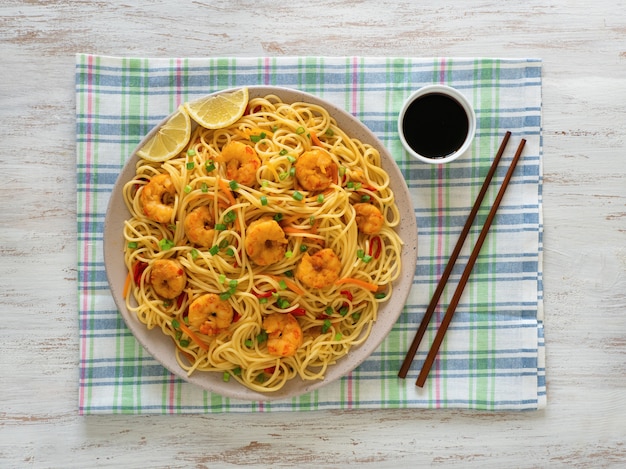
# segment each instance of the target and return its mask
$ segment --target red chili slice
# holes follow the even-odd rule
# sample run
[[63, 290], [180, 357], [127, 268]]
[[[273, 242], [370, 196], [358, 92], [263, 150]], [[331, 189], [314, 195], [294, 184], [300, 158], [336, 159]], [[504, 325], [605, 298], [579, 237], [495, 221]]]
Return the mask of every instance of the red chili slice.
[[300, 308], [295, 308], [295, 309], [291, 311], [291, 313], [294, 317], [299, 316], [305, 316], [306, 314], [306, 309], [304, 308], [298, 307]]
[[145, 270], [148, 266], [148, 264], [144, 262], [140, 261], [138, 261], [135, 265], [134, 267], [133, 278], [136, 285], [139, 285], [141, 280], [142, 275]]
[[370, 244], [369, 255], [376, 259], [380, 256], [382, 249], [382, 241], [380, 237], [381, 236], [375, 236], [371, 239]]
[[351, 301], [353, 300], [353, 296], [350, 291], [346, 290], [344, 290], [340, 291], [341, 294], [347, 297], [348, 300]]

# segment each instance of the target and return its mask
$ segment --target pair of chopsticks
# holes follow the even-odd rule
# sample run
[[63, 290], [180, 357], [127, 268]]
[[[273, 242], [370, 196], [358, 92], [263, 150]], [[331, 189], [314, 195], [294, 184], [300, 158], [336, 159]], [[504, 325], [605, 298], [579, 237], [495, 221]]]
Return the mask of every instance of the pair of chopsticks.
[[[423, 387], [440, 347], [469, 277], [508, 185], [523, 150], [526, 140], [522, 139], [491, 208], [452, 298], [416, 381], [416, 386]], [[398, 374], [399, 378], [405, 378], [437, 305], [463, 245], [481, 205], [512, 132], [507, 131], [487, 175], [458, 240], [426, 311], [403, 363]]]

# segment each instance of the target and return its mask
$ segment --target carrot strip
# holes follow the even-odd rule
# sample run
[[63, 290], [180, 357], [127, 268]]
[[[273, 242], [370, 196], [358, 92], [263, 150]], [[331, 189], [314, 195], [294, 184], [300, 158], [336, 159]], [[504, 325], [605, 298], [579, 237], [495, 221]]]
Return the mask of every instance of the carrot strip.
[[229, 200], [230, 204], [233, 205], [236, 203], [235, 199], [229, 186], [224, 179], [220, 178], [218, 178], [218, 183], [220, 187], [220, 188], [225, 194]]
[[310, 134], [311, 140], [314, 145], [321, 147], [323, 147], [323, 145], [322, 143], [317, 136], [315, 132], [311, 131]]
[[379, 286], [373, 283], [365, 281], [360, 279], [350, 277], [346, 277], [340, 279], [335, 282], [335, 285], [340, 285], [348, 283], [351, 283], [366, 289], [370, 291], [374, 292], [378, 291]]
[[127, 298], [128, 293], [130, 288], [131, 280], [131, 276], [130, 272], [129, 272], [126, 277], [123, 289], [123, 298]]
[[179, 324], [180, 329], [186, 334], [201, 348], [206, 351], [210, 350], [209, 349], [208, 345], [206, 344], [192, 331], [181, 321]]
[[288, 226], [284, 227], [283, 226], [283, 231], [287, 234], [317, 234], [317, 230], [315, 226], [314, 226], [309, 229], [304, 229]]
[[285, 277], [281, 277], [273, 275], [269, 275], [269, 278], [270, 277], [277, 281], [284, 281], [288, 289], [299, 295], [304, 295], [305, 291], [300, 288], [296, 283], [289, 279]]

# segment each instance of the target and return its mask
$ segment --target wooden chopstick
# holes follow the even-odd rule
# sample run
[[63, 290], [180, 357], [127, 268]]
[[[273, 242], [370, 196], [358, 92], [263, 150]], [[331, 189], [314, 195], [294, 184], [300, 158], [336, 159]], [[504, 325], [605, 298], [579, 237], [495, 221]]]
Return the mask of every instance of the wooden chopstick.
[[511, 135], [511, 131], [507, 131], [504, 136], [502, 141], [477, 197], [451, 255], [447, 265], [437, 286], [429, 305], [426, 310], [419, 327], [398, 374], [399, 378], [405, 378], [408, 372], [437, 305], [469, 232], [496, 170], [503, 153]]
[[526, 140], [522, 139], [503, 181], [500, 189], [494, 201], [490, 211], [465, 268], [433, 342], [416, 381], [416, 386], [423, 387], [447, 330], [455, 311], [472, 270], [497, 211], [508, 186], [510, 180], [518, 162], [526, 142]]

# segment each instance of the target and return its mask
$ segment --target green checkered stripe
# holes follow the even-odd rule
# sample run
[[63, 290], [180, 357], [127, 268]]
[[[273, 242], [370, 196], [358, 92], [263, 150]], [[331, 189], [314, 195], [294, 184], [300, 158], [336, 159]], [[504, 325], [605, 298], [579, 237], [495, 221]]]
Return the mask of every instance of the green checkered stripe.
[[[546, 406], [542, 268], [542, 196], [541, 61], [537, 59], [363, 57], [299, 57], [142, 59], [78, 54], [75, 68], [76, 106], [79, 362], [79, 413], [84, 414], [111, 413], [193, 413], [299, 411], [332, 409], [451, 408], [486, 410], [533, 410]], [[409, 187], [419, 230], [418, 257], [410, 296], [394, 329], [371, 357], [346, 377], [303, 396], [270, 402], [238, 401], [207, 392], [172, 375], [145, 352], [125, 326], [109, 291], [103, 260], [103, 225], [109, 197], [119, 172], [139, 141], [151, 128], [183, 102], [229, 87], [273, 84], [309, 92], [338, 105], [365, 123], [391, 152]], [[404, 152], [397, 134], [397, 116], [403, 101], [413, 91], [432, 82], [452, 85], [465, 94], [474, 106], [478, 121], [476, 137], [468, 154], [443, 168], [416, 162]], [[415, 387], [415, 380], [487, 213], [521, 137], [527, 140], [525, 150], [470, 278], [424, 389]], [[512, 131], [512, 138], [481, 209], [406, 380], [397, 378], [398, 371], [505, 131]]]

